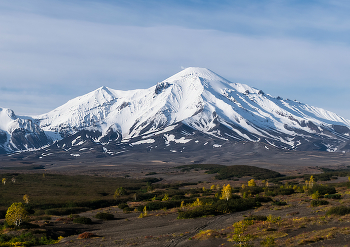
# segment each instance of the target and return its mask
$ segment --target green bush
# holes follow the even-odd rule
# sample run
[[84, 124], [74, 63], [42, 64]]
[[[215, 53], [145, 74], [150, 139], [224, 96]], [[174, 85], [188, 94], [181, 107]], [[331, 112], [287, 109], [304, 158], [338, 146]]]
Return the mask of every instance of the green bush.
[[120, 203], [119, 205], [118, 203], [118, 208], [123, 209], [126, 207], [128, 207], [128, 204], [126, 203]]
[[92, 220], [90, 218], [84, 217], [80, 217], [73, 219], [74, 224], [75, 223], [84, 224], [92, 224]]
[[251, 186], [253, 187], [246, 187], [240, 191], [243, 194], [245, 191], [247, 194], [256, 195], [260, 193], [265, 191], [264, 190], [262, 187], [255, 186]]
[[214, 201], [213, 199], [213, 203], [204, 205], [191, 210], [183, 211], [179, 211], [178, 219], [195, 218], [210, 215], [218, 215], [226, 213], [231, 213], [235, 212], [244, 211], [261, 205], [259, 201], [255, 200], [255, 198], [251, 198], [245, 199], [241, 198], [237, 199], [232, 199], [232, 198], [228, 200], [220, 200]]
[[173, 200], [165, 201], [158, 201], [148, 202], [147, 204], [139, 206], [138, 209], [138, 211], [142, 211], [144, 207], [145, 205], [147, 209], [147, 210], [151, 211], [163, 209], [164, 208], [169, 209], [179, 207], [181, 206], [181, 202], [184, 201], [185, 204], [192, 203], [196, 200], [194, 199], [183, 199], [185, 200], [181, 200], [171, 201]]
[[101, 213], [97, 213], [95, 216], [95, 218], [105, 220], [112, 220], [114, 219], [114, 215], [110, 213], [100, 212]]
[[265, 189], [265, 195], [268, 196], [287, 195], [290, 195], [295, 193], [294, 189], [290, 188], [285, 188], [273, 187], [271, 188]]
[[[58, 241], [52, 239], [45, 236], [39, 237], [30, 232], [26, 232], [28, 233], [23, 233], [20, 235], [14, 235], [0, 234], [0, 246], [15, 246], [14, 243], [17, 243], [16, 247], [17, 246], [32, 246], [45, 245], [54, 244]], [[21, 245], [17, 244], [21, 242]]]
[[198, 169], [207, 170], [207, 174], [212, 174], [219, 173], [214, 177], [221, 180], [225, 179], [230, 179], [239, 178], [245, 176], [251, 176], [255, 179], [266, 179], [279, 177], [283, 176], [279, 173], [268, 169], [245, 165], [238, 165], [228, 166], [212, 164], [194, 164], [190, 165], [177, 166], [183, 171], [188, 171], [192, 169]]
[[283, 206], [287, 205], [287, 203], [283, 201], [273, 201], [272, 204], [275, 205], [279, 206]]
[[328, 186], [317, 184], [316, 183], [313, 187], [308, 190], [308, 194], [311, 195], [315, 193], [316, 193], [317, 190], [319, 194], [323, 196], [323, 195], [328, 194], [334, 194], [336, 193], [336, 189], [332, 186]]
[[337, 215], [343, 215], [350, 214], [350, 207], [342, 206], [336, 206], [334, 207], [333, 207], [327, 211], [326, 215], [332, 215], [330, 214]]
[[324, 198], [333, 199], [340, 199], [341, 197], [341, 195], [339, 194], [329, 194], [327, 195], [328, 194], [324, 195]]
[[312, 200], [311, 202], [311, 206], [314, 207], [316, 207], [322, 205], [328, 205], [329, 203], [328, 201], [324, 200]]
[[215, 207], [212, 205], [203, 205], [192, 210], [184, 211], [182, 211], [180, 210], [177, 218], [180, 219], [196, 218], [211, 215], [216, 215], [221, 214], [221, 213], [217, 211]]

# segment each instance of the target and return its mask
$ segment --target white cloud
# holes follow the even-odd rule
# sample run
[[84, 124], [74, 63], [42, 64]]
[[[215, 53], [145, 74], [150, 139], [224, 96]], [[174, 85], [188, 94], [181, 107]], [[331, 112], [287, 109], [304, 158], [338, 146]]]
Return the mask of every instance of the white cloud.
[[[350, 48], [347, 42], [329, 39], [317, 40], [314, 36], [297, 34], [293, 36], [293, 31], [305, 24], [305, 30], [349, 31], [348, 19], [338, 26], [334, 15], [322, 17], [318, 22], [317, 17], [325, 13], [325, 9], [309, 8], [309, 12], [301, 11], [299, 19], [287, 19], [295, 15], [296, 7], [285, 17], [275, 14], [280, 8], [289, 9], [292, 7], [269, 5], [263, 11], [275, 13], [270, 17], [261, 14], [254, 17], [247, 15], [257, 10], [253, 6], [232, 17], [225, 10], [213, 11], [213, 16], [207, 16], [207, 22], [187, 23], [176, 23], [166, 19], [167, 9], [159, 19], [152, 18], [142, 26], [142, 14], [137, 26], [130, 18], [123, 23], [119, 20], [113, 21], [111, 16], [113, 11], [118, 15], [135, 17], [140, 10], [125, 12], [125, 6], [112, 6], [91, 2], [81, 8], [77, 5], [69, 4], [70, 10], [63, 14], [63, 9], [68, 6], [66, 2], [61, 3], [55, 2], [49, 15], [25, 3], [22, 10], [2, 11], [0, 18], [0, 105], [12, 108], [19, 114], [30, 114], [43, 113], [66, 102], [70, 98], [89, 92], [103, 85], [116, 89], [132, 89], [149, 87], [179, 71], [183, 67], [193, 66], [206, 67], [228, 79], [258, 87], [269, 93], [287, 98], [293, 98], [327, 109], [327, 105], [322, 100], [329, 91], [333, 92], [327, 100], [332, 102], [331, 107], [346, 114], [348, 104], [343, 92], [350, 93], [349, 85]], [[223, 28], [216, 28], [224, 19], [248, 28], [242, 31], [238, 29], [229, 30], [233, 24], [223, 24]], [[195, 13], [189, 9], [184, 15], [188, 21], [191, 13], [197, 18], [202, 17], [210, 10]], [[310, 90], [304, 91], [311, 88], [316, 88], [316, 95]], [[278, 34], [278, 30], [283, 30], [283, 35]], [[76, 13], [75, 18], [67, 18]], [[52, 11], [57, 6], [57, 13]], [[103, 18], [103, 12], [108, 15]], [[307, 12], [312, 16], [307, 18]], [[345, 117], [350, 118], [350, 112]]]

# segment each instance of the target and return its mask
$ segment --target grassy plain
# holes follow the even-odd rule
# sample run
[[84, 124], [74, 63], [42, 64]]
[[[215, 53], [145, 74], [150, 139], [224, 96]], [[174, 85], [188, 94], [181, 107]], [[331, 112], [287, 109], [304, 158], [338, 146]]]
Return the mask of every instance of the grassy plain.
[[[2, 231], [0, 237], [0, 246], [11, 246], [9, 242], [20, 242], [25, 246], [55, 243], [56, 246], [232, 246], [239, 242], [236, 237], [237, 231], [241, 229], [241, 236], [247, 236], [246, 246], [297, 246], [301, 245], [320, 246], [347, 246], [347, 237], [350, 233], [350, 184], [347, 178], [350, 174], [350, 170], [320, 169], [318, 173], [312, 175], [314, 181], [310, 183], [311, 174], [301, 174], [294, 176], [285, 176], [270, 170], [244, 166], [232, 167], [229, 178], [217, 177], [225, 166], [211, 165], [192, 165], [174, 169], [149, 171], [137, 179], [133, 178], [52, 174], [39, 171], [31, 174], [11, 172], [2, 173], [1, 177], [6, 179], [6, 183], [1, 185], [0, 202], [3, 218], [6, 209], [14, 202], [23, 202], [29, 214], [26, 223], [19, 227], [10, 227], [2, 220]], [[185, 177], [190, 176], [198, 176], [197, 182], [168, 182], [165, 178], [169, 176]], [[230, 198], [223, 198], [223, 184], [231, 184]], [[259, 169], [259, 178], [246, 173]], [[25, 204], [22, 198], [25, 194], [29, 196], [29, 203]], [[121, 187], [123, 192], [115, 196], [115, 191]], [[250, 180], [254, 179], [255, 185], [247, 186]], [[204, 181], [209, 173], [212, 179]], [[10, 239], [9, 235], [17, 238]]]

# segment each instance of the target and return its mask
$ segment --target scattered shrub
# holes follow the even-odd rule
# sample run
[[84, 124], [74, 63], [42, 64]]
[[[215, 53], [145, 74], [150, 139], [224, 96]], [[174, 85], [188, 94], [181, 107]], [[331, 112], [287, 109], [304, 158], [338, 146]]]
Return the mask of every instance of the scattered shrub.
[[158, 173], [156, 172], [148, 172], [150, 173], [146, 173], [145, 176], [152, 175], [156, 175]]
[[329, 215], [333, 214], [336, 215], [343, 215], [350, 214], [350, 207], [342, 206], [335, 206], [328, 210], [326, 214]]
[[279, 206], [283, 206], [287, 205], [287, 203], [283, 201], [273, 201], [273, 203], [271, 204]]
[[101, 213], [97, 213], [95, 216], [95, 218], [103, 220], [112, 220], [114, 219], [114, 215], [110, 213], [100, 212]]
[[276, 246], [276, 244], [274, 240], [274, 237], [267, 237], [260, 242], [261, 246], [271, 247]]
[[268, 196], [287, 195], [290, 195], [295, 193], [294, 189], [292, 188], [285, 188], [273, 187], [271, 188], [265, 189], [265, 195]]
[[149, 211], [159, 210], [164, 208], [169, 209], [179, 207], [181, 206], [181, 202], [184, 201], [185, 204], [192, 203], [196, 200], [192, 199], [183, 199], [185, 200], [181, 200], [171, 201], [173, 200], [165, 201], [157, 201], [149, 202], [146, 204], [138, 207], [138, 211], [143, 211], [144, 206], [146, 206]]
[[57, 243], [57, 241], [52, 239], [45, 236], [39, 237], [30, 232], [26, 232], [19, 235], [14, 235], [0, 234], [0, 246], [33, 246], [46, 245], [53, 244]]
[[194, 218], [210, 215], [219, 215], [225, 213], [229, 213], [243, 211], [256, 207], [261, 205], [259, 201], [255, 200], [255, 198], [251, 198], [245, 199], [241, 198], [237, 199], [230, 198], [232, 199], [226, 200], [220, 200], [214, 201], [214, 199], [212, 204], [208, 204], [208, 203], [191, 210], [184, 211], [180, 210], [178, 216], [179, 219]]
[[228, 179], [239, 178], [245, 176], [251, 176], [255, 179], [266, 179], [279, 177], [283, 176], [280, 173], [267, 169], [253, 166], [241, 165], [226, 166], [222, 165], [210, 164], [192, 164], [194, 165], [189, 165], [177, 166], [183, 171], [188, 171], [192, 169], [198, 169], [207, 170], [207, 174], [212, 174], [219, 173], [214, 177], [221, 180]]
[[119, 205], [118, 203], [118, 208], [123, 209], [126, 207], [128, 207], [128, 204], [126, 203], [120, 203]]
[[96, 236], [92, 233], [89, 232], [85, 232], [78, 235], [79, 240], [80, 239], [85, 239], [90, 238]]
[[325, 193], [324, 198], [333, 199], [340, 199], [341, 197], [341, 195], [339, 194], [326, 194]]
[[74, 224], [75, 223], [84, 224], [91, 224], [92, 222], [93, 221], [89, 218], [85, 217], [80, 217], [73, 219]]
[[311, 206], [314, 207], [316, 207], [322, 205], [328, 205], [329, 203], [328, 201], [324, 200], [312, 200], [311, 202]]
[[331, 186], [327, 186], [318, 184], [314, 184], [316, 185], [312, 185], [314, 186], [308, 190], [308, 194], [311, 195], [317, 192], [318, 190], [319, 195], [323, 195], [322, 196], [326, 194], [334, 194], [336, 193], [336, 189], [335, 188]]
[[240, 192], [243, 194], [245, 191], [247, 194], [256, 195], [260, 193], [265, 191], [264, 190], [262, 187], [252, 186], [247, 186], [249, 187], [242, 188]]

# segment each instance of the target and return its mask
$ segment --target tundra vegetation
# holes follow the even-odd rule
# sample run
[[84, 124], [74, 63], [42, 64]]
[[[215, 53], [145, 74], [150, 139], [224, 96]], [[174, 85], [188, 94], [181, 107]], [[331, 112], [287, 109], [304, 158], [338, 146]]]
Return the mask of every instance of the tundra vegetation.
[[[121, 210], [119, 214], [126, 214], [137, 211], [141, 221], [146, 217], [156, 217], [160, 212], [172, 214], [176, 214], [179, 221], [191, 218], [210, 217], [249, 210], [251, 214], [229, 227], [202, 231], [190, 237], [193, 241], [199, 241], [212, 238], [223, 239], [232, 245], [243, 246], [291, 246], [317, 242], [343, 235], [350, 234], [350, 227], [340, 225], [336, 226], [334, 222], [350, 221], [350, 189], [350, 182], [323, 183], [339, 177], [346, 177], [350, 175], [350, 170], [336, 170], [324, 169], [322, 174], [291, 176], [284, 176], [274, 171], [250, 166], [191, 165], [179, 167], [185, 173], [194, 169], [205, 170], [209, 173], [218, 175], [216, 182], [184, 183], [163, 183], [160, 178], [155, 178], [148, 175], [143, 179], [119, 178], [96, 176], [72, 176], [53, 174], [34, 174], [2, 173], [3, 181], [15, 178], [15, 182], [3, 183], [0, 199], [0, 217], [3, 223], [0, 235], [0, 246], [31, 246], [57, 243], [69, 235], [48, 235], [46, 231], [39, 231], [41, 221], [67, 222], [73, 224], [89, 225], [97, 220], [101, 221], [118, 220], [124, 216], [117, 216], [105, 209], [116, 206]], [[302, 204], [316, 212], [320, 212], [324, 214], [298, 217], [299, 211], [292, 212], [287, 215], [278, 215], [278, 211], [283, 208], [292, 208]], [[84, 212], [99, 209], [103, 210], [90, 218], [79, 215]], [[92, 233], [86, 233], [83, 226], [80, 239], [99, 238]], [[307, 230], [310, 225], [324, 225], [318, 230]], [[224, 180], [222, 170], [230, 171]], [[302, 227], [303, 233], [297, 234]]]

